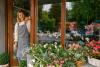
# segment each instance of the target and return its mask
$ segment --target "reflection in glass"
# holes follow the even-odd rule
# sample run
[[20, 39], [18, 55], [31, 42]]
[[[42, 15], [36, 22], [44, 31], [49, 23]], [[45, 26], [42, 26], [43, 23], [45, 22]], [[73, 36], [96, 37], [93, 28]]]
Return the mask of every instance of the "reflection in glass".
[[39, 4], [38, 7], [38, 42], [41, 43], [52, 43], [56, 42], [60, 43], [61, 42], [61, 38], [60, 25], [61, 19], [60, 21], [61, 17], [61, 3], [51, 3], [49, 4]]

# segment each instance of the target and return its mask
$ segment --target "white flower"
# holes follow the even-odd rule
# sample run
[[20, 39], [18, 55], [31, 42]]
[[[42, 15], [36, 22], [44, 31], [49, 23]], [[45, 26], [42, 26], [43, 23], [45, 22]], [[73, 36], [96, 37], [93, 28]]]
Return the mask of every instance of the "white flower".
[[70, 36], [70, 34], [66, 34], [66, 37], [69, 38]]
[[34, 43], [33, 46], [35, 45]]
[[30, 51], [32, 48], [33, 47], [30, 47]]
[[53, 45], [55, 44], [50, 44]]
[[76, 34], [72, 35], [76, 37], [77, 35]]
[[35, 63], [35, 59], [32, 59], [32, 62]]
[[42, 63], [41, 65], [40, 63], [40, 67], [43, 67]]
[[33, 67], [33, 64], [30, 64], [29, 62], [28, 67]]
[[54, 45], [57, 45], [57, 42], [54, 42]]
[[50, 34], [47, 36], [52, 37], [52, 35]]
[[87, 42], [88, 41], [89, 43], [89, 38], [85, 38]]
[[57, 45], [54, 45], [56, 49], [57, 49]]
[[47, 46], [47, 44], [46, 44], [42, 47], [46, 48]]
[[57, 50], [59, 53], [59, 48]]

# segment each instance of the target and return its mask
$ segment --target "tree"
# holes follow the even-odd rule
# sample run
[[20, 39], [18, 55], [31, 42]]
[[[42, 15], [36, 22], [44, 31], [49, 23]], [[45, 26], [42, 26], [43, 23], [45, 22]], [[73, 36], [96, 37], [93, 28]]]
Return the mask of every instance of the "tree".
[[56, 30], [58, 30], [60, 22], [61, 22], [61, 4], [59, 3], [55, 4], [52, 4], [49, 14], [50, 19], [51, 18], [54, 18], [55, 20]]
[[[70, 14], [72, 19], [74, 18], [78, 23], [79, 28], [81, 28], [83, 24], [85, 25], [86, 23], [87, 25], [90, 20], [95, 20], [100, 19], [100, 13], [99, 15], [100, 5], [99, 6], [100, 1], [98, 0], [82, 0], [80, 1], [73, 1], [73, 9], [71, 11], [70, 10], [68, 14]], [[81, 23], [82, 20], [84, 23]]]
[[38, 19], [41, 19], [42, 17], [42, 13], [43, 5], [39, 5], [38, 8]]
[[99, 20], [100, 18], [100, 14], [99, 13], [100, 7], [99, 3], [100, 5], [100, 0], [83, 0], [79, 1], [72, 1], [74, 2], [73, 7], [73, 8], [70, 12], [73, 18], [76, 18], [76, 20], [81, 21], [82, 20], [86, 20], [87, 21], [93, 19], [93, 20], [98, 18]]
[[39, 28], [43, 31], [51, 31], [51, 32], [55, 31], [55, 19], [54, 18], [50, 18], [49, 15], [49, 13], [45, 11], [42, 11], [41, 19], [38, 19], [42, 21], [39, 22]]
[[99, 20], [100, 18], [100, 0], [95, 0], [94, 4], [95, 8], [95, 14], [96, 20]]

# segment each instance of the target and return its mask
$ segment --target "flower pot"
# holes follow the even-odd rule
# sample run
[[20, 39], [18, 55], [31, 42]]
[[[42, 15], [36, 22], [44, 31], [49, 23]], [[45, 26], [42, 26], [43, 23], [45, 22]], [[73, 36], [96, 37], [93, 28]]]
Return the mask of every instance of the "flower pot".
[[97, 67], [100, 67], [100, 60], [93, 58], [88, 57], [88, 63]]
[[88, 57], [88, 63], [95, 66], [95, 61], [97, 61], [93, 58]]
[[35, 59], [31, 59], [33, 58], [28, 54], [27, 55], [27, 67], [34, 67], [33, 63], [34, 64], [35, 63]]
[[95, 60], [95, 66], [100, 67], [100, 60], [96, 59]]
[[3, 64], [5, 65], [0, 65], [0, 67], [9, 67], [9, 64]]
[[84, 62], [80, 60], [81, 61], [76, 61], [76, 65], [77, 67], [81, 67], [84, 63]]

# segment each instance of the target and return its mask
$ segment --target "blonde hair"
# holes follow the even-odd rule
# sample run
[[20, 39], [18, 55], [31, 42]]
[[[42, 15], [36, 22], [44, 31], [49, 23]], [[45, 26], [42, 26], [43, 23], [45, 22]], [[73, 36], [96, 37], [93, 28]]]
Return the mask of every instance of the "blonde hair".
[[[23, 9], [20, 9], [17, 13], [17, 22], [21, 22], [21, 19], [19, 17], [19, 13], [23, 13], [24, 16], [24, 12], [25, 13]], [[25, 20], [25, 17], [24, 18]]]

